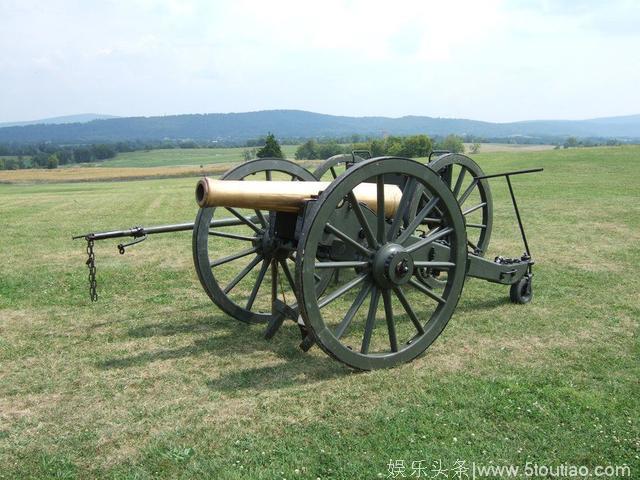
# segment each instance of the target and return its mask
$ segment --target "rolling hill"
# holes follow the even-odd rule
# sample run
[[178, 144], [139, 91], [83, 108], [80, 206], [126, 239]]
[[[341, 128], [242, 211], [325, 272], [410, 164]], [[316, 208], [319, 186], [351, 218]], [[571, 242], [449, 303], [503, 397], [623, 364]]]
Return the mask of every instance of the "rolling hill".
[[504, 123], [496, 123], [464, 119], [439, 118], [424, 116], [406, 116], [398, 118], [380, 117], [358, 117], [336, 116], [296, 110], [270, 110], [241, 113], [194, 114], [148, 117], [129, 117], [97, 119], [86, 122], [8, 126], [0, 128], [0, 142], [21, 142], [88, 143], [133, 140], [214, 140], [228, 142], [241, 142], [272, 132], [280, 138], [343, 137], [355, 134], [377, 136], [386, 134], [401, 135], [424, 133], [431, 135], [465, 134], [489, 138], [504, 138], [513, 136], [550, 137], [564, 137], [568, 136], [631, 139], [640, 139], [640, 115], [578, 120], [545, 120]]
[[0, 123], [0, 128], [17, 126], [38, 125], [63, 124], [76, 123], [82, 123], [100, 119], [111, 119], [118, 118], [118, 116], [89, 113], [84, 114], [79, 114], [53, 117], [35, 120], [15, 122], [4, 122]]

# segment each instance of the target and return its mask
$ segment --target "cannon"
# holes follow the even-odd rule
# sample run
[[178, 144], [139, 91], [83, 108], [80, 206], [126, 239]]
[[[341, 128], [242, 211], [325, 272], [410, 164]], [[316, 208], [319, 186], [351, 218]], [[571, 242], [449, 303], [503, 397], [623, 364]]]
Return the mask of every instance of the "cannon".
[[[86, 234], [73, 237], [87, 240], [91, 298], [97, 300], [94, 241], [111, 238], [132, 237], [133, 242], [118, 245], [120, 253], [152, 234], [191, 230], [193, 259], [197, 276], [208, 297], [226, 314], [242, 322], [265, 324], [265, 338], [273, 337], [287, 319], [297, 324], [303, 337], [300, 346], [305, 351], [315, 345], [335, 359], [359, 371], [386, 368], [415, 359], [427, 349], [444, 329], [458, 304], [467, 276], [509, 286], [511, 301], [523, 304], [532, 300], [533, 261], [511, 183], [511, 176], [540, 171], [536, 168], [487, 176], [471, 158], [457, 154], [443, 154], [425, 164], [408, 158], [394, 157], [367, 158], [354, 154], [349, 158], [331, 159], [322, 173], [331, 172], [332, 181], [324, 181], [298, 164], [282, 159], [259, 159], [237, 165], [218, 179], [202, 178], [197, 182], [195, 194], [199, 209], [194, 223]], [[491, 234], [492, 208], [489, 179], [506, 177], [526, 252], [518, 258], [484, 258]], [[335, 166], [345, 167], [339, 175]]]

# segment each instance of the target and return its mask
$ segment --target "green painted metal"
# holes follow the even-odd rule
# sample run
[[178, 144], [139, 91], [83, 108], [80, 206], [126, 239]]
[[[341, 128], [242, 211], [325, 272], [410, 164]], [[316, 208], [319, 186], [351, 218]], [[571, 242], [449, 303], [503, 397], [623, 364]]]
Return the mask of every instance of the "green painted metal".
[[[234, 254], [220, 258], [216, 253], [216, 238], [225, 237], [225, 230], [211, 226], [212, 222], [220, 222], [218, 217], [231, 218], [238, 212], [234, 209], [203, 208], [198, 211], [193, 231], [193, 259], [197, 275], [205, 291], [214, 303], [223, 311], [238, 320], [249, 323], [265, 323], [272, 319], [274, 313], [258, 311], [253, 305], [260, 286], [274, 260], [278, 245], [273, 242], [274, 238], [269, 235], [270, 219], [268, 212], [255, 211], [256, 215], [251, 219], [246, 221], [246, 231], [241, 238], [236, 238], [238, 245]], [[299, 165], [287, 160], [272, 158], [264, 158], [243, 163], [225, 173], [219, 178], [231, 180], [252, 179], [269, 181], [275, 174], [284, 174], [294, 181], [315, 181], [315, 177], [308, 171]], [[258, 268], [259, 274], [246, 303], [238, 304], [230, 298], [229, 293], [243, 278]], [[246, 262], [246, 265], [230, 283], [221, 286], [215, 273], [216, 268], [224, 268], [225, 264], [234, 261]], [[279, 263], [283, 270], [286, 265], [286, 259]], [[243, 214], [237, 218], [246, 218]]]
[[[452, 193], [433, 170], [418, 162], [403, 158], [385, 157], [359, 162], [333, 182], [313, 204], [305, 217], [299, 239], [296, 266], [296, 281], [302, 317], [319, 345], [326, 353], [353, 368], [364, 370], [389, 367], [416, 358], [439, 336], [453, 313], [464, 285], [467, 253], [465, 228], [461, 211]], [[424, 208], [413, 218], [408, 218], [414, 189], [406, 188], [403, 195], [408, 195], [394, 218], [407, 219], [407, 223], [385, 218], [382, 207], [376, 213], [357, 203], [351, 191], [362, 182], [376, 182], [379, 187], [384, 184], [387, 176], [404, 186], [415, 184], [435, 200], [430, 208]], [[344, 279], [338, 287], [332, 287], [328, 293], [319, 297], [314, 287], [314, 275], [319, 271], [318, 262], [328, 261], [322, 258], [322, 252], [331, 252], [336, 237], [329, 225], [362, 246], [367, 253], [355, 248], [343, 260], [345, 269], [354, 269], [354, 276]], [[433, 244], [445, 241], [449, 244], [448, 258], [436, 264], [447, 269], [447, 281], [442, 291], [436, 292], [412, 278], [415, 260], [428, 265], [427, 252]], [[400, 303], [415, 329], [408, 338], [397, 338], [396, 317], [392, 305], [393, 298]], [[381, 347], [372, 343], [379, 303], [383, 303], [388, 343]], [[354, 317], [360, 309], [368, 312], [362, 330], [360, 345], [350, 344], [343, 338], [344, 332], [355, 328]], [[441, 224], [425, 235], [418, 233], [423, 220], [437, 204], [441, 214]], [[344, 315], [337, 326], [330, 310], [335, 299], [350, 297], [351, 293], [359, 292], [344, 310]], [[405, 293], [405, 289], [415, 289], [431, 299], [413, 305]], [[383, 202], [384, 189], [378, 188], [378, 203]], [[367, 262], [355, 268], [352, 262]], [[332, 259], [334, 268], [342, 268]]]
[[330, 157], [314, 170], [313, 174], [318, 180], [327, 181], [331, 181], [336, 178], [340, 174], [336, 168], [345, 165], [351, 165], [364, 160], [363, 156], [357, 154], [361, 152], [364, 156], [364, 151], [356, 151], [350, 154], [340, 154]]
[[[493, 202], [488, 179], [474, 180], [475, 178], [484, 176], [484, 173], [478, 164], [470, 158], [461, 154], [451, 153], [440, 156], [427, 165], [441, 175], [452, 191], [459, 203], [464, 216], [471, 214], [478, 209], [481, 213], [481, 221], [472, 223], [466, 222], [466, 226], [468, 245], [475, 255], [483, 256], [487, 251], [492, 231], [493, 219]], [[479, 203], [469, 205], [468, 200], [475, 191], [478, 195]], [[452, 173], [456, 178], [451, 178]]]

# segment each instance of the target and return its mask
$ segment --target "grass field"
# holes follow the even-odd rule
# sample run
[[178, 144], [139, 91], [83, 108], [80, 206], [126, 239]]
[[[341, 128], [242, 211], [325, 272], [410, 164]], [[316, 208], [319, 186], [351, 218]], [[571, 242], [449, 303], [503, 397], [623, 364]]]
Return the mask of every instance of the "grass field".
[[[554, 145], [540, 144], [513, 144], [491, 143], [481, 143], [479, 153], [512, 152], [510, 153], [530, 152], [539, 152], [554, 149]], [[470, 143], [465, 143], [465, 148], [468, 153], [470, 151], [472, 144]]]
[[[141, 151], [120, 153], [114, 158], [97, 164], [103, 167], [162, 167], [171, 166], [204, 165], [218, 163], [238, 162], [243, 160], [243, 154], [244, 150], [252, 150], [249, 148], [213, 148], [209, 149], [178, 149]], [[283, 145], [281, 148], [285, 157], [290, 158], [294, 158], [295, 152], [297, 146], [291, 145]]]
[[[204, 174], [211, 175], [226, 171], [232, 163], [242, 161], [245, 148], [226, 148], [206, 149], [166, 149], [120, 153], [114, 159], [88, 164], [75, 164], [64, 166], [54, 170], [44, 169], [0, 170], [0, 183], [39, 183], [84, 182], [160, 178], [193, 177]], [[554, 146], [546, 145], [482, 144], [480, 153], [513, 152], [528, 152], [549, 150]], [[285, 145], [281, 147], [286, 158], [294, 159], [297, 146]], [[306, 161], [306, 165], [316, 164], [318, 161]]]
[[[154, 237], [120, 256], [111, 242], [97, 244], [99, 303], [88, 302], [84, 242], [70, 240], [71, 235], [96, 230], [184, 221], [194, 218], [193, 179], [23, 185], [0, 185], [1, 248], [0, 263], [0, 478], [71, 478], [360, 479], [387, 477], [389, 461], [404, 460], [409, 479], [413, 460], [430, 466], [440, 460], [452, 479], [455, 461], [488, 465], [629, 465], [632, 479], [640, 477], [640, 410], [638, 321], [640, 317], [640, 147], [615, 147], [532, 152], [485, 152], [474, 156], [487, 173], [542, 166], [545, 173], [513, 178], [535, 258], [535, 301], [524, 307], [508, 303], [508, 288], [468, 279], [459, 306], [447, 328], [422, 358], [391, 370], [355, 374], [314, 348], [306, 354], [298, 350], [299, 330], [289, 322], [271, 342], [262, 339], [262, 327], [242, 324], [220, 312], [203, 292], [193, 270], [189, 232]], [[489, 256], [523, 253], [504, 181], [492, 184], [495, 207], [494, 232]]]

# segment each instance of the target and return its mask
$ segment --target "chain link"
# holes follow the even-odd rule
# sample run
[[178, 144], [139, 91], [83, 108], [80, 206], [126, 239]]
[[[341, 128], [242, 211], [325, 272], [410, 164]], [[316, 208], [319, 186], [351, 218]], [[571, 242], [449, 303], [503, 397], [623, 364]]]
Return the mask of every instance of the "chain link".
[[92, 302], [96, 302], [98, 299], [97, 289], [96, 272], [94, 246], [94, 239], [87, 239], [87, 247], [86, 249], [88, 257], [86, 264], [88, 266], [89, 272], [88, 278], [89, 282], [90, 298]]

